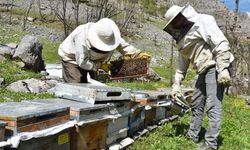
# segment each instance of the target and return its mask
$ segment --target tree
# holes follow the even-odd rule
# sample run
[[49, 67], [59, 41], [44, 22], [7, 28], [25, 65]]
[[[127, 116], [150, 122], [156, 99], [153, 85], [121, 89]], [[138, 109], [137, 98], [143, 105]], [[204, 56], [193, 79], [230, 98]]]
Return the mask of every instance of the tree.
[[61, 21], [63, 25], [65, 38], [69, 35], [70, 29], [72, 30], [73, 28], [70, 23], [70, 20], [71, 16], [66, 12], [68, 12], [67, 9], [68, 0], [49, 0], [50, 1], [51, 11], [52, 9], [58, 19], [60, 20], [58, 21]]
[[75, 20], [76, 23], [75, 23], [77, 27], [79, 24], [79, 14], [80, 0], [71, 0], [71, 2], [73, 5], [72, 9], [74, 10], [74, 14]]
[[25, 14], [23, 20], [23, 31], [27, 30], [26, 29], [26, 25], [28, 16], [34, 2], [34, 0], [30, 0], [25, 12]]
[[12, 11], [14, 4], [13, 5], [14, 1], [15, 0], [11, 0], [10, 2], [10, 6], [9, 10], [10, 14], [9, 19], [9, 24], [12, 24]]
[[41, 3], [41, 1], [39, 0], [37, 0], [38, 11], [42, 21], [46, 20], [45, 19], [45, 15], [42, 14]]

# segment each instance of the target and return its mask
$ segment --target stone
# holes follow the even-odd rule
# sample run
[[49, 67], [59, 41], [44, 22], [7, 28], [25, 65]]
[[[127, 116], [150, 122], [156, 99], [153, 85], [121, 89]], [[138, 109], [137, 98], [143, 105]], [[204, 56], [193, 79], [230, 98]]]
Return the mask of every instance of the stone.
[[40, 74], [44, 76], [48, 76], [50, 74], [46, 71], [41, 71]]
[[8, 55], [12, 56], [14, 53], [15, 49], [12, 48], [4, 44], [0, 44], [0, 55]]
[[16, 50], [13, 56], [14, 59], [18, 59], [23, 60], [21, 61], [25, 63], [25, 68], [30, 69], [36, 72], [41, 72], [39, 71], [45, 70], [45, 66], [44, 61], [42, 57], [42, 51], [43, 47], [41, 43], [39, 42], [38, 38], [30, 35], [25, 35], [27, 36], [24, 36]]
[[5, 45], [13, 49], [17, 48], [19, 46], [15, 43], [9, 43], [5, 44]]
[[247, 99], [247, 104], [250, 105], [250, 96], [248, 96]]
[[21, 61], [14, 61], [13, 63], [17, 65], [21, 68], [25, 67], [25, 63]]
[[31, 17], [27, 17], [27, 20], [31, 22], [34, 22], [35, 20], [35, 18]]
[[5, 88], [8, 90], [16, 92], [24, 92], [41, 93], [46, 92], [53, 87], [59, 82], [55, 80], [41, 80], [32, 78], [30, 79], [20, 80], [12, 83], [8, 86]]
[[2, 87], [5, 83], [5, 82], [4, 78], [0, 78], [0, 87]]

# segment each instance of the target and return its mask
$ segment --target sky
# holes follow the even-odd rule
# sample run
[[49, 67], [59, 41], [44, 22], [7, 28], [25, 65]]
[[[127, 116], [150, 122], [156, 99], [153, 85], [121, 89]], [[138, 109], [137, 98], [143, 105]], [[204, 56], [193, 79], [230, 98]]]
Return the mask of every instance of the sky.
[[[239, 0], [239, 11], [242, 12], [250, 12], [250, 0]], [[228, 7], [229, 9], [234, 10], [235, 10], [235, 0], [220, 0], [220, 1], [225, 3]]]

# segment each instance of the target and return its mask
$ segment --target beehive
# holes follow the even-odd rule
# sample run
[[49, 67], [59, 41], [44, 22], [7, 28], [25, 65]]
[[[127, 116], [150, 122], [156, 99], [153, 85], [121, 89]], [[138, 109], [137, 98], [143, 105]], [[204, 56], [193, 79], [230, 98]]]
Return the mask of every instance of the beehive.
[[67, 122], [70, 118], [69, 111], [69, 107], [55, 105], [45, 104], [30, 103], [16, 102], [9, 102], [7, 103], [1, 103], [0, 106], [0, 120], [5, 122], [7, 123], [6, 130], [7, 135], [11, 136], [21, 132], [30, 132], [44, 129], [57, 125]]
[[108, 104], [91, 104], [64, 99], [48, 99], [44, 100], [24, 101], [27, 103], [49, 104], [54, 105], [59, 105], [67, 107], [70, 107], [70, 118], [79, 121], [77, 122], [82, 122], [84, 123], [80, 126], [74, 127], [70, 130], [70, 149], [73, 150], [79, 150], [84, 149], [88, 150], [93, 149], [105, 149], [106, 147], [106, 140], [108, 121], [109, 109], [110, 109]]
[[72, 150], [85, 150], [102, 149], [106, 149], [107, 133], [108, 120], [103, 120], [101, 121], [97, 121], [89, 123], [84, 124], [81, 126], [74, 128], [71, 129], [70, 134], [71, 139], [70, 148]]
[[110, 110], [110, 105], [106, 104], [92, 104], [74, 101], [75, 100], [61, 99], [45, 99], [41, 100], [25, 101], [22, 102], [31, 103], [44, 104], [48, 104], [60, 106], [65, 107], [70, 107], [70, 119], [73, 119], [79, 121], [84, 121], [88, 122], [95, 121], [99, 121], [107, 118], [110, 113], [109, 108]]
[[130, 108], [135, 110], [129, 115], [129, 129], [128, 134], [131, 138], [132, 137], [137, 134], [138, 131], [140, 131], [144, 129], [145, 113], [145, 106], [143, 106], [138, 102], [131, 101], [130, 104]]
[[133, 78], [138, 77], [145, 76], [148, 74], [149, 64], [148, 60], [144, 58], [134, 58], [132, 59], [123, 59], [119, 60], [111, 61], [112, 66], [111, 67], [111, 79], [118, 79]]
[[115, 116], [118, 116], [118, 118], [113, 120], [110, 120], [108, 124], [107, 139], [107, 145], [109, 145], [115, 142], [120, 139], [123, 139], [127, 137], [128, 129], [129, 113], [130, 115], [129, 101], [119, 101], [121, 102], [116, 102], [110, 103], [114, 106], [112, 110], [111, 109], [111, 114]]

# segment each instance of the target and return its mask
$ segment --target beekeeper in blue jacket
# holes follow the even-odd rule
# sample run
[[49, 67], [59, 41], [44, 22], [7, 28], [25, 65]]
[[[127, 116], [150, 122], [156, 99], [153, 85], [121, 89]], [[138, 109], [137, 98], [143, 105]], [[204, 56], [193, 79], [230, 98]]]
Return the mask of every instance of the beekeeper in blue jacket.
[[218, 145], [218, 138], [221, 126], [222, 108], [222, 103], [224, 88], [230, 85], [231, 81], [229, 70], [230, 64], [234, 58], [230, 51], [229, 42], [219, 28], [213, 16], [197, 13], [188, 3], [186, 6], [182, 7], [175, 5], [169, 8], [165, 15], [167, 24], [163, 30], [167, 32], [175, 39], [179, 53], [178, 62], [176, 69], [175, 80], [173, 85], [172, 96], [175, 97], [181, 96], [181, 82], [185, 77], [189, 65], [191, 64], [198, 74], [198, 78], [196, 82], [191, 104], [192, 118], [191, 116], [190, 126], [186, 136], [196, 142], [198, 142], [199, 137], [198, 136], [202, 126], [203, 114], [205, 106], [207, 107], [207, 113], [209, 121], [209, 126], [205, 135], [205, 143], [197, 150], [204, 150], [217, 149]]

